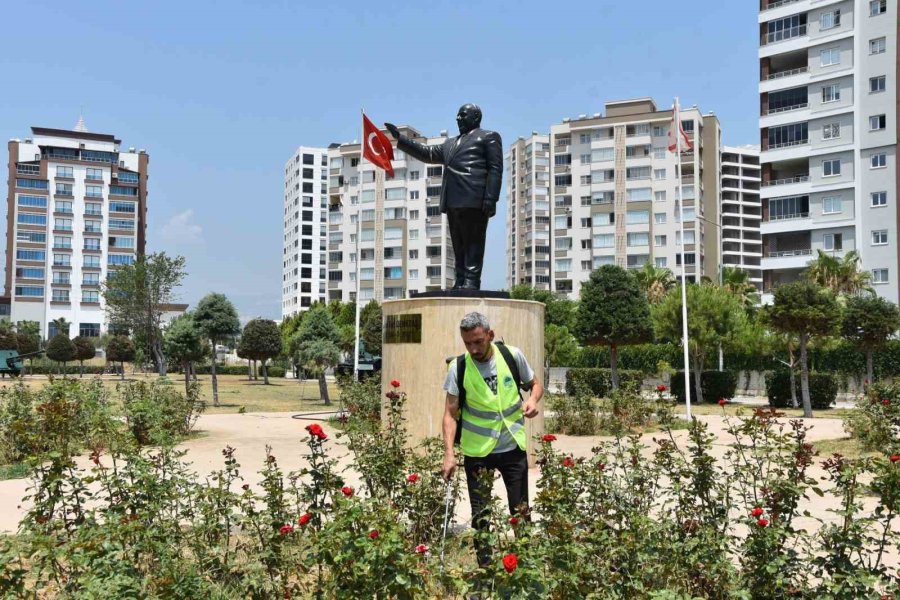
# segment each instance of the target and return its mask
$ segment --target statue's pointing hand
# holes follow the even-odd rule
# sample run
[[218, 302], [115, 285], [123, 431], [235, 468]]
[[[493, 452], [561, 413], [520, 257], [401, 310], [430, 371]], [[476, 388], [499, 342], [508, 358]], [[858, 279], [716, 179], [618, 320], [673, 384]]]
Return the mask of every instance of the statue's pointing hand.
[[399, 129], [393, 124], [388, 122], [383, 123], [394, 139], [399, 139], [400, 135]]

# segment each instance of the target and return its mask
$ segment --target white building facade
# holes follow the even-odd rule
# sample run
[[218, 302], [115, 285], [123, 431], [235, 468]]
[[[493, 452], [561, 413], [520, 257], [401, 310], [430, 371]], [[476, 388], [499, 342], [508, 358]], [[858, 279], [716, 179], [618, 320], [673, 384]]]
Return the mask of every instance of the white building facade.
[[761, 185], [763, 256], [762, 262], [764, 301], [771, 300], [770, 292], [776, 285], [794, 280], [820, 250], [839, 258], [854, 249], [860, 253], [862, 268], [871, 272], [876, 293], [893, 301], [898, 301], [897, 142], [897, 2], [890, 0], [761, 0], [759, 16]]
[[524, 283], [538, 289], [551, 290], [551, 278], [550, 175], [551, 154], [548, 134], [533, 133], [529, 138], [520, 137], [507, 152], [505, 162], [507, 185], [507, 268], [506, 281], [508, 287]]
[[758, 290], [762, 290], [762, 242], [760, 230], [762, 214], [760, 195], [760, 180], [759, 146], [723, 146], [721, 164], [722, 174], [721, 209], [722, 241], [722, 265], [746, 271], [749, 275], [749, 280]]

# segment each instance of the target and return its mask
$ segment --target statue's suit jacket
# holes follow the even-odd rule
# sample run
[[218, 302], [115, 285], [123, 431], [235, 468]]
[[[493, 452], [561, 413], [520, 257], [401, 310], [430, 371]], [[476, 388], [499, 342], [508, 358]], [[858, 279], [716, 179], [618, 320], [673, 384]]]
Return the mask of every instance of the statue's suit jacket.
[[477, 128], [467, 134], [449, 138], [441, 144], [426, 145], [401, 135], [396, 147], [424, 163], [444, 165], [443, 182], [440, 199], [441, 212], [446, 213], [448, 209], [467, 208], [476, 208], [484, 210], [490, 217], [494, 214], [501, 187], [503, 163], [501, 136], [495, 132]]

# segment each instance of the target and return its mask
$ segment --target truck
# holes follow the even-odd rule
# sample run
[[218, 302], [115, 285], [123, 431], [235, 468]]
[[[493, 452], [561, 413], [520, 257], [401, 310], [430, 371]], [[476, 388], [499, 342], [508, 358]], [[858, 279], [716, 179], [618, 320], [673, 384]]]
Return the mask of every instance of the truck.
[[22, 359], [43, 354], [45, 350], [40, 350], [33, 352], [20, 355], [17, 350], [0, 350], [0, 375], [8, 374], [12, 377], [18, 377], [21, 373], [23, 369], [23, 364]]

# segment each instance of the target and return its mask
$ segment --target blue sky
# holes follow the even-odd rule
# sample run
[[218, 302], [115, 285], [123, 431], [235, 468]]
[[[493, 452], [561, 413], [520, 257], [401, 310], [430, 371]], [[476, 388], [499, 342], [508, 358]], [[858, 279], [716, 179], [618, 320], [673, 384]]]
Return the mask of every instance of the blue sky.
[[[149, 247], [187, 256], [189, 275], [181, 291], [182, 300], [193, 304], [210, 290], [228, 294], [243, 317], [280, 317], [283, 164], [298, 146], [350, 141], [358, 136], [361, 105], [375, 122], [407, 123], [430, 135], [454, 127], [455, 110], [466, 101], [481, 104], [485, 127], [499, 132], [507, 143], [571, 116], [602, 111], [604, 101], [649, 95], [666, 107], [674, 96], [720, 116], [725, 144], [758, 143], [756, 1], [695, 0], [685, 4], [668, 0], [564, 2], [295, 2], [56, 2], [34, 0], [8, 5], [0, 63], [6, 86], [0, 105], [0, 131], [5, 139], [28, 137], [30, 125], [72, 129], [82, 108], [89, 131], [116, 134], [126, 147], [146, 148], [150, 155]], [[504, 288], [504, 201], [490, 225], [484, 288]]]

